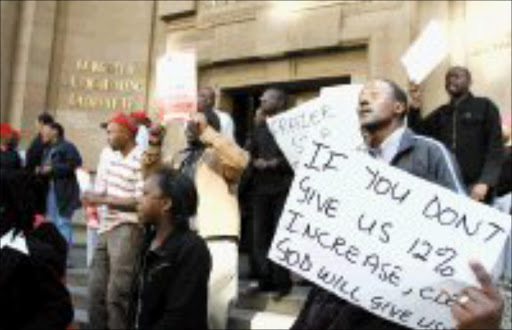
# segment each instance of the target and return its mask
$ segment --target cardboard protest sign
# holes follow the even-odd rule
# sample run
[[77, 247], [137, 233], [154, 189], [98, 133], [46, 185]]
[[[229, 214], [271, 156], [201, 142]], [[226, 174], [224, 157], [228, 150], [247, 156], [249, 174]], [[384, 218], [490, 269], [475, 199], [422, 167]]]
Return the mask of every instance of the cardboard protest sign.
[[189, 119], [191, 114], [197, 111], [197, 73], [196, 54], [192, 51], [185, 51], [177, 52], [168, 52], [166, 55], [158, 60], [156, 76], [156, 104], [159, 110], [159, 117], [162, 122], [177, 121], [185, 121]]
[[411, 46], [406, 52], [401, 59], [401, 61], [405, 68], [411, 81], [417, 83], [421, 83], [441, 62], [448, 54], [449, 49], [447, 40], [438, 21], [432, 20], [427, 26], [420, 36]]
[[[299, 162], [312, 133], [319, 132], [322, 139], [333, 137], [346, 141], [353, 146], [359, 146], [362, 142], [362, 137], [360, 133], [356, 109], [358, 96], [362, 85], [344, 85], [327, 89], [321, 91], [321, 96], [280, 114], [267, 119], [268, 126], [281, 150], [291, 165], [294, 169], [298, 166]], [[342, 117], [348, 128], [342, 130], [334, 124], [339, 123], [338, 117]]]
[[511, 227], [510, 217], [482, 204], [476, 203], [445, 188], [418, 178], [370, 157], [364, 153], [345, 148], [342, 140], [318, 140], [313, 136], [308, 143], [298, 169], [269, 253], [269, 258], [344, 299], [384, 318], [411, 328], [430, 329], [442, 329], [454, 326], [449, 307], [457, 300], [461, 287], [468, 285], [478, 285], [468, 264], [471, 259], [479, 260], [489, 270], [494, 269]]

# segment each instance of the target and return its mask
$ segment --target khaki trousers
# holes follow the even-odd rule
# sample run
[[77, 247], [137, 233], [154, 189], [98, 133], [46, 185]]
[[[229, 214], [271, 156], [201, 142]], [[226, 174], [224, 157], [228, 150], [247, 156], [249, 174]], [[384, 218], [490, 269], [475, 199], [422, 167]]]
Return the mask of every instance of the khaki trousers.
[[99, 235], [90, 270], [89, 285], [89, 320], [91, 329], [128, 329], [128, 309], [131, 287], [135, 270], [135, 265], [142, 239], [142, 230], [137, 224], [122, 224], [109, 231]]
[[228, 240], [220, 240], [218, 241], [206, 241], [212, 258], [212, 269], [209, 282], [208, 309], [208, 320], [210, 329], [227, 329], [228, 317], [230, 304], [236, 300], [238, 295], [238, 243]]

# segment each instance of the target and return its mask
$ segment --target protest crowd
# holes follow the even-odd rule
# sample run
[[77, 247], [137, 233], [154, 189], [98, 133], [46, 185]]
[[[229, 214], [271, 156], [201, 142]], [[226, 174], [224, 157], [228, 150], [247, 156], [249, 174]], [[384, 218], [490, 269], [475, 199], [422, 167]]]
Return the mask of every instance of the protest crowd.
[[[285, 90], [269, 85], [262, 94], [249, 137], [243, 147], [236, 142], [234, 124], [229, 114], [216, 108], [216, 89], [204, 85], [197, 92], [197, 106], [184, 123], [185, 148], [169, 156], [166, 123], [148, 116], [147, 111], [115, 112], [105, 123], [98, 123], [98, 134], [105, 135], [105, 144], [95, 171], [84, 170], [80, 150], [66, 138], [66, 129], [47, 112], [42, 112], [36, 122], [38, 133], [24, 153], [19, 148], [20, 132], [7, 123], [0, 124], [0, 329], [73, 329], [73, 304], [66, 283], [66, 271], [75, 266], [68, 254], [73, 243], [72, 218], [81, 207], [87, 220], [88, 322], [84, 327], [93, 329], [227, 329], [229, 311], [239, 296], [239, 252], [242, 246], [248, 252], [253, 280], [250, 291], [270, 293], [276, 301], [285, 298], [297, 285], [310, 287], [309, 295], [291, 329], [408, 329], [406, 315], [398, 322], [356, 303], [358, 292], [354, 289], [350, 298], [299, 276], [269, 257], [285, 211], [285, 206], [294, 189], [304, 190], [305, 181], [295, 182], [300, 167], [294, 167], [274, 135], [269, 121], [294, 110]], [[383, 166], [393, 168], [458, 195], [458, 199], [495, 208], [507, 216], [512, 215], [511, 158], [511, 116], [502, 116], [492, 99], [475, 95], [471, 90], [472, 75], [468, 68], [454, 65], [446, 73], [444, 87], [450, 100], [424, 117], [422, 86], [414, 81], [405, 87], [385, 78], [370, 80], [358, 92], [356, 109], [339, 109], [357, 115], [363, 143], [356, 151]], [[474, 260], [467, 264], [477, 285], [465, 285], [446, 303], [455, 327], [459, 329], [498, 329], [504, 318], [504, 300], [498, 288], [495, 274], [510, 276], [510, 235], [508, 231], [505, 254], [497, 271], [486, 267], [488, 260]], [[334, 214], [335, 204], [323, 204], [325, 215], [341, 222]], [[424, 321], [417, 328], [443, 328], [443, 324]], [[334, 168], [334, 158], [343, 156], [332, 153], [324, 168]], [[348, 250], [343, 257], [356, 262], [356, 252]], [[382, 276], [392, 284], [394, 276], [383, 270]], [[334, 243], [331, 253], [346, 248]], [[86, 188], [81, 181], [83, 175], [90, 180]], [[350, 268], [339, 267], [340, 272], [350, 272]], [[331, 175], [344, 176], [343, 170]], [[347, 210], [354, 205], [341, 205]]]

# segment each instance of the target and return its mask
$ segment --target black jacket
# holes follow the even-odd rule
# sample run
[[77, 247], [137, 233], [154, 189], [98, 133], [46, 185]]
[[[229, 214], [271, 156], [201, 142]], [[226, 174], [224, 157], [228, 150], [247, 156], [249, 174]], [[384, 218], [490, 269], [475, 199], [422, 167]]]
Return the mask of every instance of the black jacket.
[[[211, 258], [205, 241], [192, 231], [174, 231], [156, 251], [143, 248], [137, 271], [130, 308], [130, 317], [133, 329], [201, 330], [208, 329], [207, 320], [207, 305], [208, 283], [211, 266]], [[149, 235], [144, 245], [148, 247], [153, 235]]]
[[82, 165], [82, 159], [76, 147], [71, 143], [64, 140], [61, 140], [54, 145], [45, 152], [45, 158], [49, 158], [49, 161], [52, 167], [52, 171], [49, 180], [54, 184], [57, 202], [60, 214], [65, 217], [70, 217], [76, 209], [81, 206], [80, 197], [80, 191], [74, 170]]
[[18, 173], [22, 168], [21, 159], [17, 151], [12, 149], [8, 149], [5, 151], [0, 151], [0, 172], [4, 175], [10, 175], [13, 173]]
[[[374, 329], [395, 330], [408, 329], [397, 324], [384, 319], [344, 300], [320, 288], [314, 288], [309, 295], [307, 301], [291, 330], [308, 329], [316, 329], [320, 330], [335, 329], [367, 330]], [[397, 154], [390, 164], [423, 179], [443, 186], [456, 192], [464, 193], [458, 174], [458, 168], [456, 162], [452, 159], [444, 146], [437, 141], [413, 134], [411, 130], [405, 130]]]
[[39, 133], [32, 141], [27, 151], [26, 157], [25, 168], [30, 175], [32, 188], [35, 196], [35, 204], [37, 211], [37, 213], [44, 214], [46, 213], [46, 198], [48, 187], [48, 178], [43, 176], [35, 175], [35, 171], [36, 167], [41, 166], [43, 158], [45, 151], [49, 146], [44, 144]]
[[497, 188], [497, 196], [502, 196], [512, 192], [512, 146], [505, 147], [504, 155], [504, 159]]
[[73, 318], [73, 311], [70, 295], [65, 286], [62, 279], [53, 266], [60, 263], [52, 248], [36, 239], [28, 237], [26, 241], [29, 252], [29, 256], [9, 247], [0, 248], [0, 330], [34, 330], [45, 329], [64, 330], [71, 322]]
[[60, 278], [64, 278], [66, 274], [67, 259], [68, 251], [68, 246], [67, 242], [53, 223], [49, 222], [43, 222], [34, 229], [30, 234], [33, 238], [47, 245], [53, 249], [53, 253], [54, 257], [51, 261], [55, 263], [52, 265], [52, 267]]
[[451, 103], [441, 106], [423, 120], [418, 109], [412, 109], [409, 113], [409, 126], [418, 133], [430, 136], [442, 142], [452, 151], [460, 165], [464, 182], [468, 187], [477, 183], [484, 183], [492, 187], [496, 186], [501, 166], [503, 150], [501, 138], [502, 136], [499, 111], [495, 104], [489, 99], [481, 97], [475, 97], [471, 94], [457, 106]]
[[302, 310], [291, 329], [292, 330], [370, 330], [378, 329], [383, 330], [410, 330], [407, 328], [379, 317], [363, 309], [337, 297], [337, 296], [321, 288], [316, 287], [310, 292]]
[[[293, 170], [275, 140], [266, 122], [262, 122], [255, 127], [249, 149], [251, 157], [250, 170], [251, 172], [252, 192], [256, 194], [271, 194], [285, 192], [289, 191], [294, 175]], [[251, 165], [256, 158], [261, 158], [265, 160], [277, 159], [278, 163], [277, 167], [260, 170]]]
[[48, 146], [43, 143], [42, 139], [39, 133], [32, 141], [27, 151], [26, 158], [26, 167], [32, 174], [36, 167], [41, 165], [44, 153]]

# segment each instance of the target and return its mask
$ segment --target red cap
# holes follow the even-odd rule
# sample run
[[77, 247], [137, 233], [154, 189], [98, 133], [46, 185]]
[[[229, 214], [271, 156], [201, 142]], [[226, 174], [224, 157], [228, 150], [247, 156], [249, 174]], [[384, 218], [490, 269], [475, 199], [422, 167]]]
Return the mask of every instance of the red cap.
[[147, 120], [149, 119], [146, 113], [142, 111], [138, 111], [136, 112], [131, 112], [130, 115], [132, 118], [142, 120]]
[[109, 123], [116, 123], [124, 127], [134, 134], [136, 134], [138, 129], [137, 126], [134, 121], [133, 118], [121, 112], [115, 112], [109, 120]]
[[143, 122], [151, 122], [151, 121], [148, 116], [144, 111], [135, 111], [131, 113], [130, 112], [130, 117], [131, 117], [136, 120], [134, 121]]
[[13, 128], [11, 127], [9, 123], [0, 123], [0, 138], [2, 138], [7, 139], [12, 137], [14, 132], [13, 133]]

